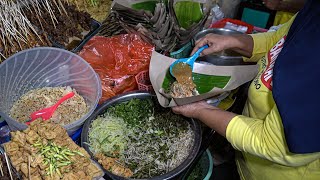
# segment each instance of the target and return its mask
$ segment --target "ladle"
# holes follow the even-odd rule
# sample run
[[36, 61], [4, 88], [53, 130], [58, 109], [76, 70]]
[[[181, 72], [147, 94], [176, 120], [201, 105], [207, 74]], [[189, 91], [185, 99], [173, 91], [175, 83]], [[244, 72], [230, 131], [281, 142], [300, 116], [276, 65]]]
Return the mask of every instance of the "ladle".
[[192, 56], [188, 58], [184, 58], [178, 59], [170, 65], [170, 72], [173, 77], [174, 77], [174, 75], [172, 71], [173, 67], [178, 63], [187, 63], [191, 68], [192, 71], [193, 69], [194, 63], [198, 57], [199, 57], [201, 52], [205, 49], [209, 47], [210, 46], [206, 45], [202, 47], [197, 50]]

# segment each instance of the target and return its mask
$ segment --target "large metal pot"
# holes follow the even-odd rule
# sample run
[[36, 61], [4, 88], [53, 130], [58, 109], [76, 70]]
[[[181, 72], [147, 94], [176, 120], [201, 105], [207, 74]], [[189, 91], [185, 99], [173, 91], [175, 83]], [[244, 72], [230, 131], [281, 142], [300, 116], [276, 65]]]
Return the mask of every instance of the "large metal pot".
[[[88, 138], [89, 128], [91, 127], [91, 123], [95, 120], [97, 116], [102, 114], [110, 107], [123, 102], [128, 101], [131, 99], [136, 98], [142, 99], [151, 98], [156, 98], [155, 96], [147, 92], [141, 91], [134, 91], [136, 92], [131, 92], [120, 95], [112, 98], [107, 101], [98, 108], [86, 121], [83, 127], [83, 130], [81, 136], [81, 146], [90, 154], [92, 158], [94, 157], [88, 146], [87, 141], [88, 143]], [[149, 179], [154, 180], [159, 180], [174, 179], [180, 174], [190, 165], [197, 155], [198, 151], [199, 151], [202, 139], [201, 132], [201, 127], [199, 122], [195, 120], [186, 118], [186, 119], [190, 124], [194, 131], [195, 137], [194, 144], [190, 153], [186, 160], [176, 168], [168, 173], [163, 175], [151, 178]], [[110, 172], [106, 170], [104, 170], [106, 174], [110, 177], [115, 180], [126, 180], [126, 178], [115, 175]]]
[[[224, 50], [224, 51], [216, 53], [215, 53], [201, 57], [196, 61], [201, 62], [207, 62], [211, 64], [223, 66], [228, 66], [241, 65], [252, 64], [250, 63], [245, 63], [243, 60], [242, 56], [238, 53], [234, 51], [230, 50]], [[208, 29], [201, 31], [197, 33], [193, 40], [196, 41], [211, 33], [215, 34], [224, 35], [230, 35], [243, 34], [243, 33], [233, 30], [221, 28], [211, 28], [213, 29]]]

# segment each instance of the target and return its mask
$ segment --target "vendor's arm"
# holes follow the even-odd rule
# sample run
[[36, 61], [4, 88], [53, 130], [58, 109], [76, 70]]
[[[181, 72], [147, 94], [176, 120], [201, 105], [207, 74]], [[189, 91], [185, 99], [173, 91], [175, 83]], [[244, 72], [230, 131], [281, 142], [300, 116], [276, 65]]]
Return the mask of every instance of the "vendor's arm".
[[269, 160], [287, 166], [302, 166], [320, 158], [320, 153], [306, 154], [294, 154], [290, 153], [287, 147], [281, 120], [279, 117], [277, 108], [275, 106], [265, 120], [252, 118], [228, 112], [206, 104], [204, 101], [203, 102], [181, 106], [172, 108], [174, 112], [190, 117], [198, 119], [219, 133], [227, 138], [230, 143], [234, 146], [234, 148]]
[[226, 135], [226, 130], [227, 126], [232, 119], [237, 116], [236, 114], [226, 111], [220, 109], [216, 107], [210, 105], [203, 101], [195, 103], [179, 106], [172, 108], [175, 113], [184, 115], [185, 116], [201, 120], [204, 123], [208, 126], [216, 131], [220, 134], [224, 136]]
[[252, 118], [240, 115], [233, 118], [229, 123], [227, 127], [226, 133], [226, 137], [231, 144], [237, 149], [251, 154], [256, 155], [269, 160], [283, 165], [292, 166], [299, 166], [307, 164], [311, 162], [320, 158], [320, 153], [304, 154], [296, 154], [290, 153], [286, 144], [284, 132], [281, 119], [278, 110], [275, 105], [274, 107], [264, 120]]
[[260, 60], [275, 44], [275, 43], [279, 41], [288, 30], [290, 27], [296, 16], [296, 14], [291, 20], [284, 24], [276, 31], [263, 33], [251, 34], [250, 36], [252, 37], [253, 41], [253, 47], [252, 56], [249, 57], [251, 58], [244, 58], [244, 61], [251, 62], [256, 62]]
[[213, 53], [222, 51], [227, 49], [231, 49], [239, 53], [245, 57], [244, 61], [256, 62], [262, 57], [274, 46], [275, 42], [277, 42], [282, 38], [285, 33], [290, 27], [295, 17], [295, 16], [275, 32], [260, 33], [248, 35], [244, 34], [238, 35], [234, 35], [226, 36], [228, 35], [208, 34], [203, 38], [197, 41], [195, 46], [191, 54], [195, 53], [199, 48], [207, 44], [210, 46], [206, 49], [200, 55], [207, 55]]
[[200, 48], [205, 45], [207, 45], [210, 47], [202, 51], [201, 55], [207, 55], [215, 52], [219, 52], [224, 50], [227, 49], [232, 49], [247, 57], [251, 57], [253, 48], [253, 41], [251, 36], [245, 34], [239, 35], [228, 36], [224, 35], [212, 34], [207, 34], [205, 37], [196, 42], [196, 44], [191, 54], [193, 54]]

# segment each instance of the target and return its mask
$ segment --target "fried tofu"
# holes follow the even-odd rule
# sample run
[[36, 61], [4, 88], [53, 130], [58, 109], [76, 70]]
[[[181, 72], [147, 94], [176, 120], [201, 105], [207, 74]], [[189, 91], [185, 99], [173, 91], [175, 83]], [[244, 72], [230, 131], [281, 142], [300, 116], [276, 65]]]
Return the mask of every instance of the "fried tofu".
[[[96, 177], [101, 177], [103, 174], [102, 170], [99, 168], [91, 161], [90, 156], [84, 149], [76, 145], [68, 135], [65, 129], [59, 125], [51, 123], [47, 121], [37, 120], [31, 124], [27, 130], [22, 131], [18, 131], [11, 133], [12, 137], [12, 141], [4, 144], [5, 149], [14, 167], [25, 179], [29, 179], [29, 172], [32, 180], [42, 179], [49, 180], [58, 180], [62, 179], [69, 180], [90, 180]], [[71, 164], [54, 169], [52, 174], [48, 175], [49, 164], [45, 164], [44, 154], [41, 154], [42, 148], [52, 143], [57, 149], [57, 146], [65, 148], [70, 152], [75, 151], [82, 153], [84, 156], [74, 153], [74, 155], [68, 155], [68, 160]], [[58, 159], [58, 155], [53, 157]], [[57, 151], [52, 151], [50, 153], [54, 153]], [[28, 166], [29, 162], [31, 166]]]

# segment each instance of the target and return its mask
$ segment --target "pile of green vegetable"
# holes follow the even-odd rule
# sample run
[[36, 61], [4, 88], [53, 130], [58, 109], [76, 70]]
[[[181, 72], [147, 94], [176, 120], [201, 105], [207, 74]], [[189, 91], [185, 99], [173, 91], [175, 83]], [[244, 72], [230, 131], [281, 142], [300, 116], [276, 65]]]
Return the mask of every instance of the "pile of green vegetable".
[[133, 100], [119, 104], [119, 105], [112, 107], [108, 109], [108, 113], [113, 116], [123, 118], [126, 124], [132, 127], [134, 127], [138, 125], [141, 125], [142, 121], [139, 120], [141, 120], [150, 117], [153, 113], [153, 103], [151, 99], [142, 100], [138, 99], [133, 99]]
[[69, 157], [77, 154], [84, 157], [84, 156], [81, 152], [77, 151], [72, 151], [66, 147], [62, 147], [57, 145], [53, 142], [49, 142], [45, 145], [41, 143], [40, 144], [40, 141], [32, 145], [33, 146], [39, 149], [40, 154], [44, 157], [44, 166], [49, 165], [48, 169], [46, 169], [47, 171], [47, 175], [51, 176], [51, 178], [54, 173], [57, 173], [61, 178], [62, 176], [62, 175], [59, 169], [60, 168], [72, 164]]
[[194, 139], [194, 133], [188, 121], [181, 116], [172, 113], [170, 109], [164, 109], [150, 99], [133, 99], [129, 101], [124, 102], [110, 108], [101, 116], [96, 119], [92, 124], [89, 133], [89, 142], [90, 148], [93, 153], [102, 153], [109, 157], [119, 158], [119, 161], [132, 170], [134, 175], [130, 178], [148, 178], [164, 174], [172, 170], [181, 164], [187, 157], [193, 145]]

